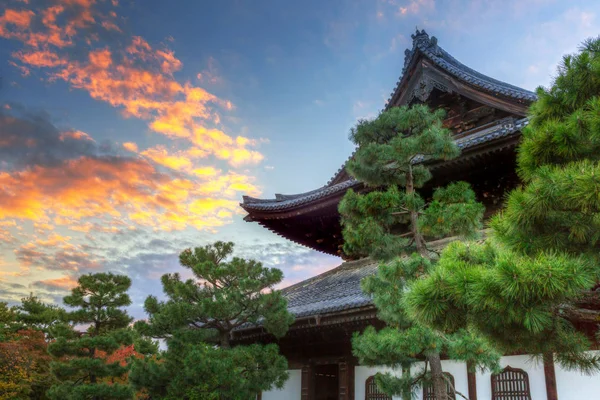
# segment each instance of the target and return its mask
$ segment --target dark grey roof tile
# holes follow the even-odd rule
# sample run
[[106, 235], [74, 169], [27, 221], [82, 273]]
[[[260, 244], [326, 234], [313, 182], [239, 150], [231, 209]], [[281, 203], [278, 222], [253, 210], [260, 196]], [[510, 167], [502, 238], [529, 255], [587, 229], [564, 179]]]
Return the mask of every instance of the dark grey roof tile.
[[360, 282], [364, 277], [376, 273], [378, 264], [368, 259], [346, 262], [327, 272], [296, 284], [282, 290], [283, 295], [288, 301], [288, 310], [298, 318], [302, 317], [340, 311], [372, 304], [370, 297], [362, 292]]

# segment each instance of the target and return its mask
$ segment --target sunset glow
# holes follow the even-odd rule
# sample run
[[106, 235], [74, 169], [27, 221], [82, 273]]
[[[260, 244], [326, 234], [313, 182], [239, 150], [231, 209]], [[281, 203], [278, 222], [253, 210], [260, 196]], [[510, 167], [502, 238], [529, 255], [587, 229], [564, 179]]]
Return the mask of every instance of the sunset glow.
[[[134, 316], [141, 317], [141, 300], [148, 294], [160, 294], [158, 277], [178, 268], [177, 254], [185, 248], [223, 239], [236, 241], [242, 254], [283, 269], [287, 285], [337, 266], [341, 260], [295, 245], [256, 225], [243, 222], [242, 195], [272, 197], [275, 192], [294, 194], [323, 186], [353, 151], [346, 134], [357, 119], [374, 116], [384, 105], [403, 67], [405, 49], [417, 22], [439, 37], [465, 63], [493, 76], [530, 89], [549, 82], [552, 71], [539, 66], [554, 65], [561, 54], [574, 50], [583, 38], [596, 33], [598, 6], [563, 6], [539, 1], [526, 10], [520, 1], [508, 1], [502, 14], [487, 14], [485, 2], [451, 2], [469, 4], [449, 8], [436, 0], [398, 0], [315, 2], [310, 7], [267, 1], [207, 5], [202, 2], [178, 2], [95, 0], [10, 0], [0, 11], [0, 59], [5, 60], [0, 91], [0, 300], [14, 303], [30, 292], [57, 303], [75, 284], [79, 274], [96, 271], [126, 271], [133, 279]], [[519, 44], [491, 29], [528, 17], [533, 25], [577, 27], [556, 41], [536, 36], [534, 30], [510, 33], [523, 39]], [[494, 51], [497, 46], [508, 48], [517, 60], [509, 65], [500, 55], [510, 51]], [[468, 16], [479, 15], [476, 23], [466, 24]], [[464, 49], [478, 49], [476, 56]]]

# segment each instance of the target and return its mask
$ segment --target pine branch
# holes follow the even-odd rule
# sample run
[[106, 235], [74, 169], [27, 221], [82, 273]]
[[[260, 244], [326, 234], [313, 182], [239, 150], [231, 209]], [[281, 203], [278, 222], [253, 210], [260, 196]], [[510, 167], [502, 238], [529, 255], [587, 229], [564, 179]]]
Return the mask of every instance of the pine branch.
[[427, 373], [428, 362], [426, 359], [424, 367], [423, 372], [419, 375], [412, 381], [411, 386], [413, 386], [416, 384], [425, 377]]
[[413, 236], [413, 232], [409, 232], [402, 234], [398, 235], [398, 237], [402, 238], [407, 237], [411, 237]]
[[560, 307], [560, 313], [567, 319], [573, 322], [594, 323], [598, 323], [600, 320], [600, 310], [593, 310], [578, 308], [572, 305], [564, 305]]
[[579, 307], [583, 308], [587, 308], [600, 309], [600, 290], [592, 290], [588, 291], [582, 292], [580, 298], [576, 300], [574, 304]]

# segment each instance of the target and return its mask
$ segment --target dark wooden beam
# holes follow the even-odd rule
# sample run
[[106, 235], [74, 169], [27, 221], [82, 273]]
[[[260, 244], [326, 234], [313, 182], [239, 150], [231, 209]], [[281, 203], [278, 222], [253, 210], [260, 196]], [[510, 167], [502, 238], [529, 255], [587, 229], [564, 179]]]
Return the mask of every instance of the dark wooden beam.
[[301, 400], [313, 400], [314, 396], [313, 383], [314, 378], [313, 375], [313, 370], [312, 366], [307, 364], [302, 367], [301, 374]]
[[543, 357], [544, 370], [546, 390], [547, 394], [547, 400], [558, 400], [557, 390], [557, 386], [555, 372], [554, 359], [552, 353], [546, 353]]
[[339, 400], [350, 400], [350, 394], [349, 385], [353, 383], [350, 379], [349, 372], [349, 364], [345, 361], [340, 361], [338, 364], [338, 396]]
[[471, 363], [467, 363], [467, 368], [468, 390], [468, 394], [469, 400], [477, 400], [476, 374], [474, 368]]

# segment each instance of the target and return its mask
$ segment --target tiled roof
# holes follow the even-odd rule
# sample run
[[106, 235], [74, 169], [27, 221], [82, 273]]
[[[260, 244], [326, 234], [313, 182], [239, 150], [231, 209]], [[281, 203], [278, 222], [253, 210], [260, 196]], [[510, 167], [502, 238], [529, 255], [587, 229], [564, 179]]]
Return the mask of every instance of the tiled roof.
[[[365, 277], [377, 273], [379, 263], [367, 258], [354, 261], [348, 261], [335, 268], [317, 276], [313, 277], [281, 290], [288, 303], [288, 310], [297, 318], [319, 315], [357, 308], [373, 304], [371, 298], [362, 292], [360, 285], [361, 280]], [[428, 248], [440, 250], [453, 241], [461, 239], [455, 236], [428, 242]], [[489, 233], [487, 229], [480, 231], [480, 244]]]
[[[276, 195], [276, 199], [260, 199], [244, 196], [241, 205], [245, 210], [266, 211], [278, 211], [288, 209], [315, 201], [337, 193], [344, 192], [350, 188], [358, 186], [360, 183], [354, 179], [350, 179], [331, 186], [326, 186], [309, 192], [293, 195]], [[463, 151], [477, 145], [513, 135], [517, 135], [528, 122], [527, 118], [516, 120], [509, 118], [500, 121], [484, 129], [478, 128], [475, 131], [460, 138], [456, 139], [457, 146]], [[423, 158], [415, 158], [415, 162], [422, 162]]]
[[436, 65], [460, 80], [489, 93], [502, 95], [520, 100], [533, 101], [537, 100], [537, 96], [534, 92], [497, 80], [476, 71], [468, 67], [457, 60], [437, 44], [437, 39], [428, 35], [425, 30], [417, 31], [417, 32], [411, 36], [413, 40], [413, 48], [405, 50], [405, 61], [403, 70], [396, 87], [391, 95], [390, 101], [401, 87], [404, 80], [408, 68], [420, 52]]
[[366, 276], [376, 273], [378, 264], [368, 259], [346, 262], [327, 272], [289, 287], [282, 290], [283, 295], [288, 301], [288, 310], [298, 318], [308, 316], [341, 311], [371, 304], [371, 299], [363, 293], [360, 287], [360, 280]]
[[[494, 94], [499, 94], [519, 100], [523, 100], [530, 102], [537, 100], [537, 95], [533, 92], [492, 78], [476, 71], [461, 63], [438, 45], [436, 37], [430, 37], [424, 30], [418, 31], [412, 35], [413, 43], [412, 49], [406, 49], [404, 65], [402, 72], [390, 97], [386, 103], [385, 110], [394, 104], [391, 100], [398, 94], [405, 80], [405, 75], [409, 67], [419, 54], [423, 55], [445, 71], [462, 81], [481, 90]], [[344, 170], [345, 164], [340, 167], [336, 173], [327, 183], [329, 185], [336, 180]], [[349, 159], [354, 155], [352, 154]]]

